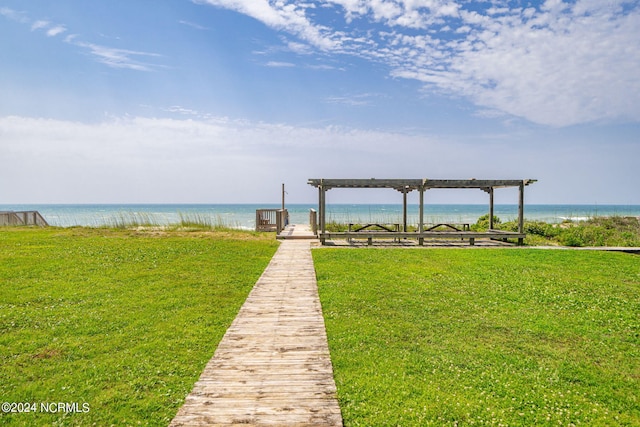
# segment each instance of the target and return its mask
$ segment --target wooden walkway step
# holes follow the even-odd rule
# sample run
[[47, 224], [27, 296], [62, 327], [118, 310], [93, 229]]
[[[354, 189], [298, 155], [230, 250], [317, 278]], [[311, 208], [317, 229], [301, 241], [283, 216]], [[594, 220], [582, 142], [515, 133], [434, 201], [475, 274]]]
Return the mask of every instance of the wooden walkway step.
[[275, 237], [279, 240], [296, 239], [310, 239], [314, 240], [318, 237], [312, 232], [311, 227], [307, 224], [289, 224]]
[[337, 400], [323, 317], [318, 295], [316, 278], [308, 240], [285, 240], [252, 290], [236, 318], [226, 333], [209, 363], [170, 426], [228, 426], [232, 425], [251, 426], [342, 426], [342, 419]]

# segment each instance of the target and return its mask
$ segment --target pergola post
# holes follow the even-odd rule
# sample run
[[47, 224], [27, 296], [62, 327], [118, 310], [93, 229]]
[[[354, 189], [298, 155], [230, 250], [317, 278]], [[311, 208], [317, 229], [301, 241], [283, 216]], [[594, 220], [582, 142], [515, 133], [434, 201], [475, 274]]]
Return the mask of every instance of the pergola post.
[[419, 225], [418, 229], [419, 233], [419, 245], [423, 246], [424, 242], [423, 232], [424, 230], [424, 194], [425, 188], [424, 183], [419, 187], [420, 194], [419, 197]]
[[488, 190], [490, 202], [489, 221], [489, 228], [490, 230], [494, 229], [494, 188], [490, 186]]
[[319, 200], [320, 222], [320, 241], [323, 245], [325, 242], [324, 234], [326, 229], [326, 208], [325, 203], [326, 199], [324, 186], [322, 183], [318, 186], [319, 192]]
[[405, 186], [402, 191], [403, 195], [403, 232], [407, 232], [407, 187]]
[[[523, 180], [519, 184], [519, 200], [518, 223], [518, 232], [523, 234], [524, 230], [524, 189], [525, 185]], [[523, 244], [523, 238], [518, 238], [518, 244], [521, 245]]]

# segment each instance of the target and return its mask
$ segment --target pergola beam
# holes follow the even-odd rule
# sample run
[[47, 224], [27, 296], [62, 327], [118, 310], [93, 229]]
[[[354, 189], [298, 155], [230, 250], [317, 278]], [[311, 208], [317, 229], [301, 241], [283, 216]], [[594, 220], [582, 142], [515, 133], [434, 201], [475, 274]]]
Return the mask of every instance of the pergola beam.
[[432, 179], [378, 179], [373, 178], [369, 179], [309, 179], [308, 184], [315, 187], [322, 185], [326, 190], [334, 188], [390, 188], [402, 192], [406, 191], [410, 192], [422, 188], [427, 189], [436, 188], [451, 189], [474, 188], [483, 189], [494, 188], [518, 187], [522, 184], [526, 186], [538, 181], [534, 179], [516, 180], [484, 180], [470, 179], [454, 180]]

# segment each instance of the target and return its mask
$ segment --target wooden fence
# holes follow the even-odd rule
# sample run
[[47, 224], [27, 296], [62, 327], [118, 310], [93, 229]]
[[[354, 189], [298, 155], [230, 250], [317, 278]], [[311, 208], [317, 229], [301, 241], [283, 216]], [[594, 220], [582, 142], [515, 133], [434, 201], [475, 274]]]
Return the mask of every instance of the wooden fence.
[[0, 213], [0, 226], [26, 226], [30, 225], [43, 226], [47, 226], [49, 225], [42, 215], [37, 211], [5, 211]]
[[288, 223], [288, 211], [285, 209], [256, 209], [256, 217], [255, 226], [256, 231], [275, 231], [279, 234]]

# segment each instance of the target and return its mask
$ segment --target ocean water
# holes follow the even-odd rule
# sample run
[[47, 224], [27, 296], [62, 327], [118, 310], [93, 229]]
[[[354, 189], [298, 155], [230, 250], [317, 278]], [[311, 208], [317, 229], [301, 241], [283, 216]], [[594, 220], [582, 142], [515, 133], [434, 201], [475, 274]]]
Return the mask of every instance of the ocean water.
[[[0, 211], [38, 210], [50, 225], [63, 227], [76, 226], [96, 226], [113, 225], [131, 220], [143, 221], [160, 225], [180, 223], [181, 217], [205, 220], [215, 224], [220, 224], [243, 229], [255, 229], [255, 210], [263, 208], [279, 209], [281, 204], [126, 204], [92, 205], [88, 204], [74, 205], [32, 204], [30, 205], [0, 205]], [[640, 217], [640, 205], [525, 205], [525, 218], [529, 220], [538, 220], [553, 223], [561, 222], [566, 219], [581, 220], [598, 216], [631, 216]], [[328, 204], [327, 209], [327, 220], [346, 223], [402, 223], [402, 204]], [[477, 204], [426, 204], [424, 215], [425, 223], [431, 224], [442, 223], [475, 223], [480, 216], [488, 213], [488, 206]], [[310, 208], [317, 209], [316, 204], [292, 204], [286, 206], [289, 212], [291, 223], [308, 223]], [[518, 205], [495, 205], [493, 213], [503, 221], [517, 219]], [[419, 205], [409, 204], [407, 210], [409, 224], [417, 224], [419, 216]]]

